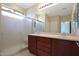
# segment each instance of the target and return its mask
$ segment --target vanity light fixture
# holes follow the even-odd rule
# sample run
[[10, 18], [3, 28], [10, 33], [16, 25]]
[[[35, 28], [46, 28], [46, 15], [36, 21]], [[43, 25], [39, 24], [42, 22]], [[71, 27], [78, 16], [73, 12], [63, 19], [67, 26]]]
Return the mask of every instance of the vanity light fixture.
[[8, 12], [4, 11], [1, 11], [1, 13], [2, 15], [14, 18], [21, 20], [25, 19], [23, 18], [25, 17], [21, 16]]
[[2, 5], [1, 9], [11, 12], [13, 12], [15, 11], [9, 8], [3, 7]]
[[58, 3], [43, 3], [39, 5], [39, 9], [42, 10], [55, 5]]

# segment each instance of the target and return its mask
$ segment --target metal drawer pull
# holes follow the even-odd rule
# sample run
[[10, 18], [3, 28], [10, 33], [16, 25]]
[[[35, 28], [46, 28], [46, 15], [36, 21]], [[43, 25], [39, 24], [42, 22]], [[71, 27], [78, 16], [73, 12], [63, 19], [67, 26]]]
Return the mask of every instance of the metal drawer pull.
[[77, 46], [79, 47], [79, 41], [76, 41]]

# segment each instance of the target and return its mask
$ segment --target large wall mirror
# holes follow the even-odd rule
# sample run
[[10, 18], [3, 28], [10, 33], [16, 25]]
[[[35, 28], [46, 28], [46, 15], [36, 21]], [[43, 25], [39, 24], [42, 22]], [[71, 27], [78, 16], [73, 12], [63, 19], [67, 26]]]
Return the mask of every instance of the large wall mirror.
[[71, 26], [71, 33], [77, 32], [76, 31], [76, 30], [79, 26], [78, 13], [78, 6], [79, 4], [74, 4], [73, 7], [72, 15]]
[[41, 11], [44, 12], [46, 14], [45, 17], [45, 30], [46, 32], [55, 33], [65, 33], [69, 34], [73, 32], [75, 32], [75, 31], [78, 27], [78, 22], [79, 22], [77, 18], [77, 4], [75, 3], [59, 3], [57, 4], [56, 4], [50, 7], [46, 8], [45, 8]]

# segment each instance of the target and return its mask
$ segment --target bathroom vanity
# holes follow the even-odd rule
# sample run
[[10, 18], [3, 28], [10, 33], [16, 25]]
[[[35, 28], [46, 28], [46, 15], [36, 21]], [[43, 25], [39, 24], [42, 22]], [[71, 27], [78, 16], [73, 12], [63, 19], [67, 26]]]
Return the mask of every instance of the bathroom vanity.
[[79, 37], [77, 36], [71, 36], [67, 35], [69, 36], [65, 35], [61, 35], [49, 34], [32, 34], [28, 35], [28, 48], [30, 52], [36, 55], [41, 56], [79, 56], [79, 45], [78, 40], [79, 42]]

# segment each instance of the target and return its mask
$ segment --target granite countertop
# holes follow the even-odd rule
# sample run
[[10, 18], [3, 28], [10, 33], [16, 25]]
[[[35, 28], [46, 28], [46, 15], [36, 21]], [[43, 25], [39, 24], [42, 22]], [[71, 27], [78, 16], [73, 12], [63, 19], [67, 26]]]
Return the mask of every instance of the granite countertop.
[[44, 37], [53, 38], [65, 40], [75, 41], [79, 41], [79, 36], [77, 35], [78, 36], [74, 35], [76, 36], [69, 35], [57, 34], [51, 34], [47, 33], [49, 34], [45, 33], [38, 33], [34, 34], [30, 34], [28, 35], [37, 36]]

